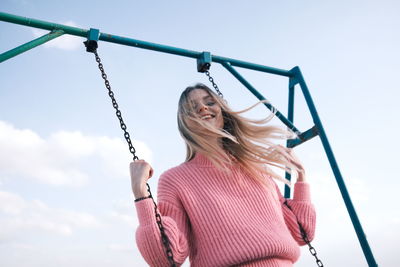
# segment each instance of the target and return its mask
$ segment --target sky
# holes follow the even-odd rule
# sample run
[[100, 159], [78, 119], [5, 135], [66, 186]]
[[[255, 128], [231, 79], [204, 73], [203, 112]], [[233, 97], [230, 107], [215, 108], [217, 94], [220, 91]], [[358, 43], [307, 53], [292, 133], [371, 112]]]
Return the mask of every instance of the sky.
[[[397, 114], [400, 114], [398, 76], [400, 69], [400, 4], [396, 1], [235, 1], [92, 1], [3, 0], [0, 6], [2, 12], [88, 29], [97, 28], [102, 32], [217, 55], [288, 70], [297, 65], [301, 68], [356, 210], [377, 262], [381, 266], [400, 266], [395, 247], [400, 237], [400, 211], [396, 195], [399, 187], [397, 134], [400, 130]], [[63, 36], [0, 64], [0, 266], [146, 266], [135, 244], [134, 235], [138, 223], [132, 195], [128, 168], [131, 157], [92, 54], [87, 53], [79, 37]], [[100, 42], [98, 50], [139, 157], [150, 162], [156, 172], [149, 182], [155, 194], [159, 175], [184, 161], [185, 148], [177, 130], [176, 115], [178, 98], [183, 88], [198, 82], [209, 83], [204, 74], [197, 72], [194, 59], [108, 43]], [[317, 137], [294, 149], [305, 166], [317, 215], [316, 239], [312, 242], [325, 266], [368, 266], [364, 257], [319, 137]], [[285, 115], [287, 110], [288, 78], [237, 68], [241, 74]], [[210, 71], [231, 107], [237, 111], [258, 102], [256, 98], [221, 66], [213, 63]], [[0, 22], [0, 51], [4, 52], [47, 33], [30, 27]], [[313, 123], [300, 89], [296, 87], [295, 124], [302, 132], [312, 127]], [[311, 266], [315, 263], [306, 248], [302, 248], [302, 255], [296, 266]], [[270, 114], [265, 107], [259, 106], [246, 115], [252, 118], [264, 118]], [[283, 126], [276, 118], [270, 123]]]

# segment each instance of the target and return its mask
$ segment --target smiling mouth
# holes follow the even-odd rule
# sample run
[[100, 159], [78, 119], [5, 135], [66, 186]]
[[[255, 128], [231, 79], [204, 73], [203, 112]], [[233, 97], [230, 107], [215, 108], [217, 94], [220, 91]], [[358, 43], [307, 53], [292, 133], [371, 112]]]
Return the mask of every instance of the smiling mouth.
[[208, 120], [213, 118], [216, 116], [209, 114], [205, 115], [200, 117], [202, 118], [200, 119], [204, 120]]

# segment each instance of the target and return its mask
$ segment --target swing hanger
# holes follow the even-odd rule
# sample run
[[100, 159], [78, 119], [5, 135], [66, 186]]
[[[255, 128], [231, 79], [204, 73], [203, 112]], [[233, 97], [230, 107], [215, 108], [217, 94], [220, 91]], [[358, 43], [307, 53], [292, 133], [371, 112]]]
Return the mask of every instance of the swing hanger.
[[[127, 127], [123, 120], [122, 115], [117, 102], [114, 96], [114, 92], [112, 91], [110, 83], [107, 78], [103, 65], [97, 51], [98, 46], [97, 42], [99, 38], [99, 30], [91, 28], [88, 33], [88, 40], [84, 42], [87, 52], [94, 53], [97, 64], [98, 62], [98, 67], [101, 72], [101, 76], [103, 79], [106, 87], [108, 91], [108, 94], [112, 101], [112, 104], [116, 112], [116, 115], [120, 123], [120, 126], [124, 133], [124, 136], [129, 146], [129, 150], [133, 156], [133, 161], [140, 159], [136, 155], [136, 151], [132, 144], [129, 132], [127, 131]], [[150, 188], [149, 184], [147, 182], [147, 190], [149, 194], [148, 198], [152, 199], [154, 206], [154, 210], [157, 224], [159, 228], [167, 259], [169, 263], [169, 266], [174, 267], [178, 266], [173, 259], [173, 254], [168, 236], [166, 235], [161, 216], [158, 211], [158, 207], [153, 198]]]
[[203, 73], [209, 71], [211, 65], [212, 59], [211, 53], [209, 52], [202, 52], [198, 58], [197, 59], [197, 71]]
[[205, 73], [212, 85], [215, 90], [220, 98], [223, 98], [223, 94], [220, 91], [217, 85], [214, 81], [214, 80], [210, 74], [209, 70], [211, 66], [212, 58], [212, 56], [210, 52], [205, 52], [205, 51], [201, 53], [197, 59], [197, 71], [203, 73]]
[[98, 47], [98, 43], [96, 42], [100, 39], [99, 38], [100, 33], [98, 29], [90, 28], [88, 35], [87, 41], [84, 42], [86, 49], [87, 52], [95, 53]]

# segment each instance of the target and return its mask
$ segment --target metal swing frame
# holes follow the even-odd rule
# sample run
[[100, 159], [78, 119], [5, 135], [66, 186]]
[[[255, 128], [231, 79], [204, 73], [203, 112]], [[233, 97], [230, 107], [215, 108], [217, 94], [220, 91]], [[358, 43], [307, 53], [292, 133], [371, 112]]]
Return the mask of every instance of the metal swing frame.
[[[306, 83], [299, 67], [297, 66], [289, 70], [280, 69], [230, 58], [213, 55], [209, 52], [200, 52], [154, 43], [139, 40], [100, 32], [97, 28], [88, 30], [20, 16], [2, 12], [0, 12], [0, 21], [42, 29], [51, 31], [49, 33], [15, 48], [0, 54], [0, 63], [60, 36], [67, 34], [87, 38], [88, 41], [103, 41], [176, 55], [192, 58], [197, 60], [197, 70], [200, 72], [206, 72], [212, 62], [219, 63], [227, 70], [255, 96], [260, 100], [265, 100], [265, 97], [259, 92], [237, 71], [235, 67], [243, 68], [267, 73], [287, 77], [288, 79], [288, 114], [286, 118], [280, 111], [276, 111], [276, 115], [288, 128], [297, 133], [298, 138], [287, 141], [287, 147], [295, 147], [317, 136], [319, 136], [331, 167], [357, 236], [367, 262], [369, 266], [378, 266], [368, 242], [365, 234], [360, 222], [341, 173], [319, 116]], [[296, 86], [300, 87], [315, 125], [306, 131], [301, 131], [296, 128], [293, 123], [294, 119], [294, 95]], [[285, 198], [290, 198], [290, 188], [285, 185]], [[276, 109], [269, 103], [263, 104], [270, 110]], [[286, 178], [290, 181], [290, 175], [286, 173]]]

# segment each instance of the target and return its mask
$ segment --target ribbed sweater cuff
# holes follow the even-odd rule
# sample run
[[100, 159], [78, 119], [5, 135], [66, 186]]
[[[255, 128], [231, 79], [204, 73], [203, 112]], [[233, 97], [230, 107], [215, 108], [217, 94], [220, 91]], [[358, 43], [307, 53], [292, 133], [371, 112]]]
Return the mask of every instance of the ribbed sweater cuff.
[[294, 191], [293, 200], [296, 201], [302, 201], [309, 202], [311, 201], [310, 194], [310, 187], [308, 183], [304, 182], [296, 182], [294, 186]]
[[147, 225], [152, 224], [155, 220], [155, 214], [153, 200], [150, 198], [139, 201], [135, 203], [138, 219], [140, 225]]

